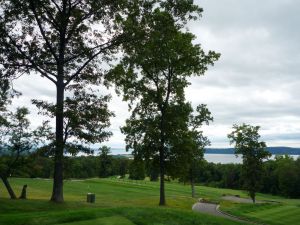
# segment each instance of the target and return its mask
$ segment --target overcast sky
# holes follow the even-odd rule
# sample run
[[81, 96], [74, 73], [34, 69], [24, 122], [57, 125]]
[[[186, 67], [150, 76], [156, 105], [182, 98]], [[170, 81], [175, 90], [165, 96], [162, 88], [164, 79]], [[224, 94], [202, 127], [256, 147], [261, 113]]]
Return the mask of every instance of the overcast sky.
[[[300, 18], [300, 1], [296, 0], [221, 0], [199, 0], [195, 2], [205, 9], [201, 20], [189, 24], [189, 30], [197, 36], [195, 43], [200, 43], [205, 50], [214, 50], [221, 53], [221, 58], [203, 77], [191, 79], [192, 84], [186, 91], [187, 100], [195, 106], [202, 103], [207, 104], [214, 117], [214, 122], [208, 127], [204, 128], [206, 134], [212, 142], [212, 147], [229, 147], [227, 136], [233, 124], [247, 123], [261, 126], [262, 139], [266, 141], [268, 146], [281, 146], [300, 147], [300, 102], [299, 98], [300, 90], [300, 32], [299, 28]], [[45, 79], [33, 76], [28, 80], [28, 76], [20, 79], [15, 83], [15, 88], [22, 92], [23, 96], [14, 102], [15, 106], [28, 105], [33, 98], [52, 100], [55, 96], [54, 85]], [[111, 104], [111, 108], [117, 116], [111, 120], [111, 129], [115, 135], [106, 144], [114, 148], [125, 148], [124, 136], [120, 132], [119, 127], [123, 125], [125, 120], [129, 115], [126, 104], [114, 94]], [[29, 106], [32, 116], [32, 121], [35, 126], [41, 122], [36, 113], [34, 106]]]

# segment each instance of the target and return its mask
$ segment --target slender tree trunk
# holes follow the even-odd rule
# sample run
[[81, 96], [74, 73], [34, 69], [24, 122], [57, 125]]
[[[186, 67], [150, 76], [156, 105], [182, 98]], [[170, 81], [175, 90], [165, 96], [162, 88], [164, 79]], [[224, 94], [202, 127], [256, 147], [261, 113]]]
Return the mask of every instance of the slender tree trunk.
[[7, 178], [8, 177], [1, 177], [2, 180], [9, 194], [11, 199], [17, 199], [17, 198]]
[[64, 149], [63, 136], [63, 122], [64, 114], [63, 116], [64, 96], [64, 89], [63, 80], [64, 79], [60, 78], [62, 80], [58, 80], [57, 85], [57, 99], [56, 120], [56, 143], [55, 156], [54, 160], [55, 160], [54, 170], [53, 189], [51, 200], [55, 202], [62, 202], [64, 201], [63, 192], [63, 153]]
[[192, 198], [195, 198], [195, 185], [193, 177], [192, 176], [190, 181], [191, 183], [192, 194]]
[[255, 203], [255, 193], [256, 192], [252, 191], [250, 192], [250, 196], [253, 202], [254, 205]]
[[165, 174], [165, 147], [165, 143], [164, 124], [164, 110], [162, 110], [161, 113], [160, 130], [160, 148], [159, 152], [160, 162], [160, 198], [159, 205], [162, 206], [166, 205], [165, 194], [165, 178], [164, 180]]
[[165, 194], [165, 178], [164, 180], [165, 172], [165, 166], [164, 153], [164, 149], [163, 146], [160, 150], [160, 198], [159, 205], [162, 206], [166, 205]]

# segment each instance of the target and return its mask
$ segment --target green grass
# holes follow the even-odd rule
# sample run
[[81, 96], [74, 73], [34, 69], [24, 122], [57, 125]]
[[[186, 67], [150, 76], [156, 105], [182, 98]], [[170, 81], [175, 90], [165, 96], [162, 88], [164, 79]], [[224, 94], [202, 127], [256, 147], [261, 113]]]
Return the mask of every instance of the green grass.
[[[192, 212], [191, 207], [197, 200], [190, 197], [191, 193], [190, 186], [178, 184], [177, 182], [166, 182], [167, 207], [158, 207], [159, 193], [159, 182], [120, 180], [112, 178], [104, 179], [94, 179], [71, 181], [65, 181], [64, 185], [65, 203], [59, 204], [49, 202], [49, 199], [52, 187], [52, 180], [13, 178], [11, 183], [17, 193], [19, 194], [24, 183], [28, 185], [28, 191], [27, 195], [30, 200], [9, 200], [4, 187], [0, 183], [0, 224], [11, 225], [36, 225], [59, 224], [71, 225], [92, 224], [121, 224], [158, 225], [221, 224], [239, 224], [239, 223], [220, 218], [198, 213]], [[258, 194], [258, 199], [263, 200], [271, 200], [280, 202], [280, 204], [237, 204], [226, 202], [221, 200], [222, 194], [235, 195], [239, 195], [242, 197], [247, 197], [246, 193], [242, 191], [198, 186], [196, 190], [198, 197], [204, 198], [214, 202], [221, 202], [221, 209], [236, 215], [269, 224], [300, 224], [300, 200], [291, 200], [268, 195]], [[91, 204], [86, 203], [86, 193], [91, 192], [96, 193], [96, 204]]]
[[228, 213], [236, 215], [243, 218], [246, 218], [252, 221], [255, 221], [267, 224], [282, 225], [288, 225], [286, 224], [295, 225], [300, 225], [300, 211], [299, 200], [297, 201], [293, 200], [289, 201], [285, 200], [277, 204], [272, 203], [256, 204], [255, 205], [251, 204], [240, 204], [225, 202], [221, 203], [221, 210], [228, 212]]

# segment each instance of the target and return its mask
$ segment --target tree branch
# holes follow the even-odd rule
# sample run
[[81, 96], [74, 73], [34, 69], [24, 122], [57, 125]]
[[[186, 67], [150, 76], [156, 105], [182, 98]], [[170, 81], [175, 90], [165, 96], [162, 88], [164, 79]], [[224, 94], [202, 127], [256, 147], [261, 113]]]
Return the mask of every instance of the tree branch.
[[56, 82], [53, 78], [48, 75], [48, 73], [52, 75], [53, 76], [57, 76], [42, 68], [41, 68], [37, 65], [36, 64], [30, 57], [25, 54], [27, 53], [24, 53], [20, 47], [21, 46], [18, 46], [14, 39], [8, 34], [6, 34], [8, 38], [9, 38], [12, 43], [12, 44], [23, 56], [27, 60], [32, 64], [33, 68], [37, 70], [37, 71], [41, 73], [41, 75], [46, 77], [47, 78], [55, 84], [56, 84]]
[[60, 13], [62, 12], [59, 6], [55, 1], [56, 0], [50, 0], [55, 6]]
[[49, 20], [46, 16], [42, 15], [41, 17], [45, 20], [51, 24], [52, 24], [53, 27], [56, 28], [57, 32], [58, 31], [60, 30], [60, 26], [55, 19], [52, 14], [44, 4], [42, 4], [42, 6], [46, 12], [46, 13], [50, 19]]
[[74, 22], [72, 27], [70, 28], [66, 38], [66, 43], [68, 43], [68, 42], [71, 38], [76, 29], [76, 27], [80, 24], [85, 20], [88, 19], [92, 14], [93, 16], [93, 12], [91, 12], [89, 13], [84, 16], [83, 16], [79, 19], [75, 21]]
[[[99, 55], [105, 51], [106, 50], [112, 47], [113, 46], [117, 45], [120, 42], [116, 41], [115, 42], [111, 42], [110, 44], [105, 47], [101, 49], [96, 53], [93, 55], [88, 59], [87, 59], [85, 63], [83, 63], [83, 65], [72, 75], [70, 77], [64, 84], [64, 86], [67, 86], [74, 78], [78, 76], [87, 65]], [[103, 46], [107, 44], [108, 43], [101, 45]]]
[[47, 46], [52, 54], [56, 61], [58, 62], [58, 58], [56, 54], [55, 53], [55, 52], [48, 39], [46, 36], [45, 32], [43, 28], [40, 20], [37, 14], [34, 2], [32, 1], [34, 0], [30, 0], [31, 10], [32, 8], [33, 13], [38, 25], [40, 31], [42, 36], [45, 41]]

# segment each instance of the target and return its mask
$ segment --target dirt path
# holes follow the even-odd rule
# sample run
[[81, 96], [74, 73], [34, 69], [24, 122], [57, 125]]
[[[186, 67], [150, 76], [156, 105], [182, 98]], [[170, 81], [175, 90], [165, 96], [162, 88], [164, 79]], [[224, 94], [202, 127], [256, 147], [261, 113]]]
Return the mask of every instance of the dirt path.
[[199, 203], [195, 203], [192, 207], [192, 210], [198, 212], [200, 212], [222, 217], [236, 221], [246, 224], [258, 224], [253, 222], [241, 219], [232, 215], [225, 213], [219, 210], [219, 205], [211, 203], [205, 203], [197, 202]]

